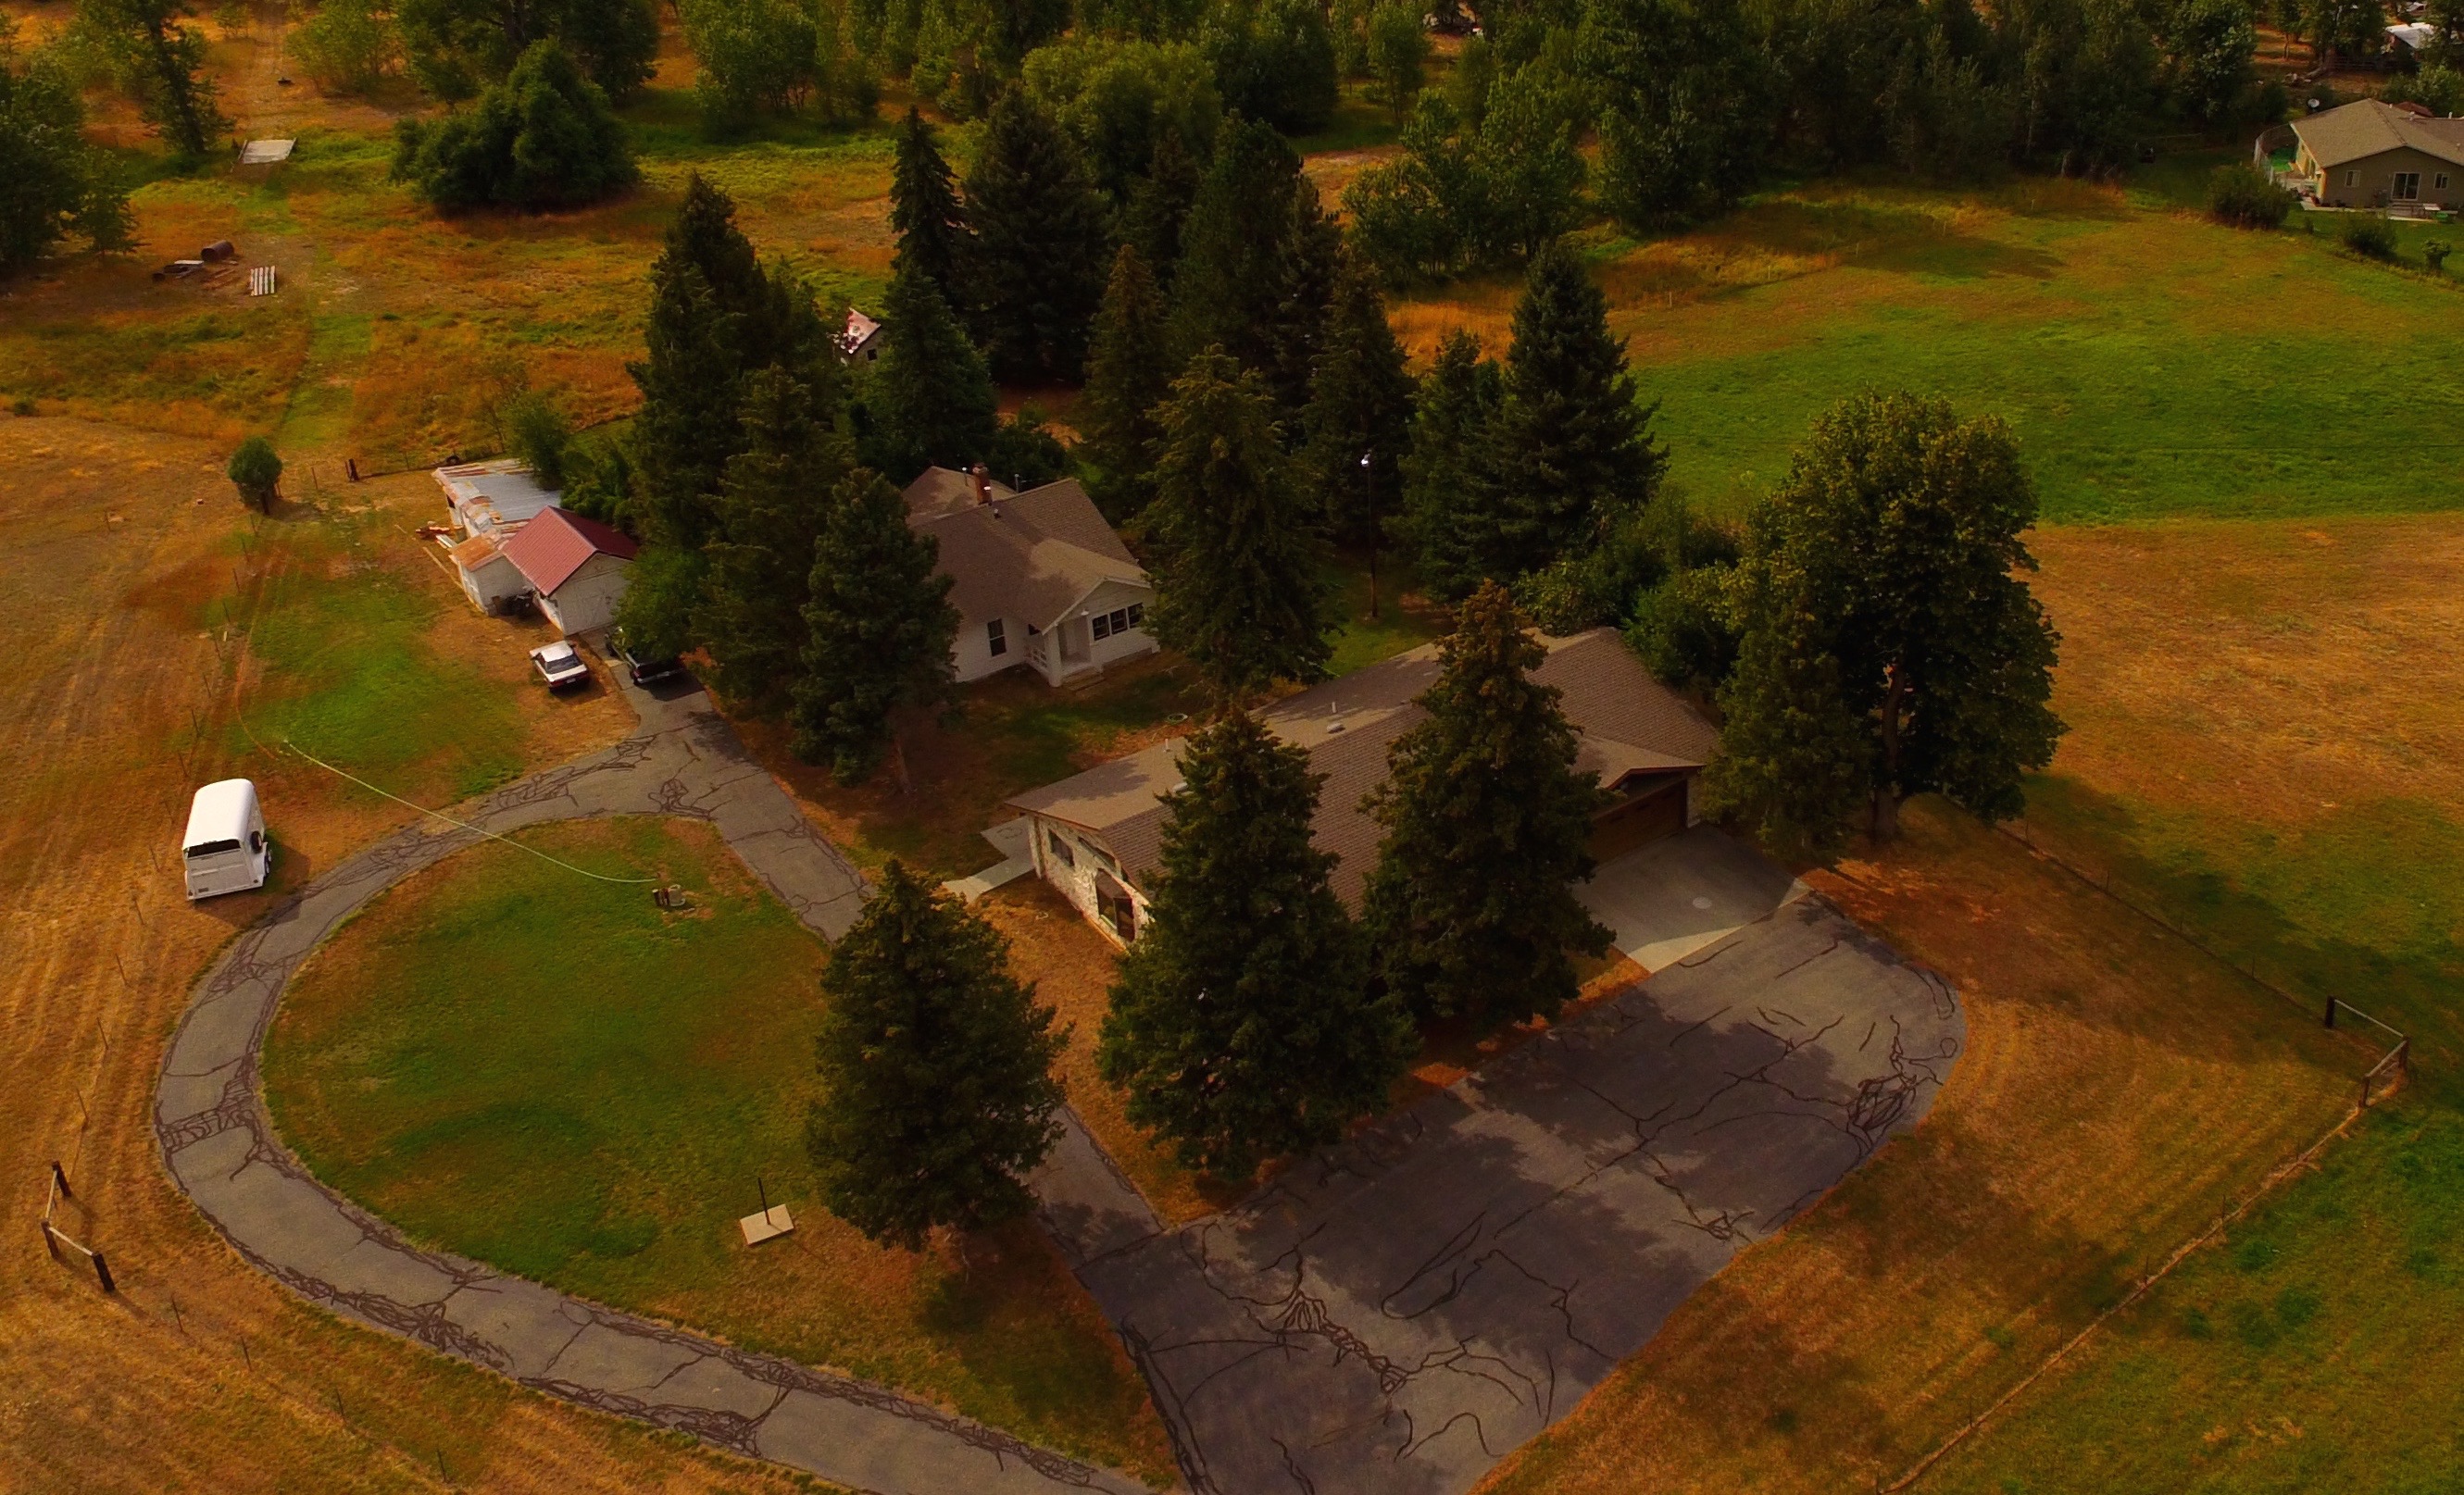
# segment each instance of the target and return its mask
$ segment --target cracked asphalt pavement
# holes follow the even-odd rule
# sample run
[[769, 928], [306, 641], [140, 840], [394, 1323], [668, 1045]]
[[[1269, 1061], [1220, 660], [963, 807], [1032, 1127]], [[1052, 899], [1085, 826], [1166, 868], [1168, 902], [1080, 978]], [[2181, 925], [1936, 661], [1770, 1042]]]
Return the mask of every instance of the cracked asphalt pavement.
[[1038, 1182], [1045, 1220], [1145, 1371], [1194, 1488], [1208, 1495], [1450, 1495], [1472, 1486], [1500, 1458], [1565, 1414], [1739, 1249], [1777, 1230], [1927, 1109], [1964, 1044], [1956, 994], [1935, 974], [1905, 964], [1819, 897], [1786, 905], [1437, 1095], [1302, 1164], [1235, 1210], [1170, 1232], [1066, 1144]]

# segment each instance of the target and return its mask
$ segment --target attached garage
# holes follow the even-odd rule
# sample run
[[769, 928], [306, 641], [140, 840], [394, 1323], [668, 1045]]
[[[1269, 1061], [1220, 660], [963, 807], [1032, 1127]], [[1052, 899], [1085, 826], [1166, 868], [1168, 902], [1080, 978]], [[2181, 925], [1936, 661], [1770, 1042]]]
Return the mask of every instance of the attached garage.
[[1684, 829], [1687, 823], [1687, 797], [1690, 773], [1632, 774], [1618, 785], [1619, 802], [1595, 818], [1589, 851], [1595, 861], [1602, 863]]

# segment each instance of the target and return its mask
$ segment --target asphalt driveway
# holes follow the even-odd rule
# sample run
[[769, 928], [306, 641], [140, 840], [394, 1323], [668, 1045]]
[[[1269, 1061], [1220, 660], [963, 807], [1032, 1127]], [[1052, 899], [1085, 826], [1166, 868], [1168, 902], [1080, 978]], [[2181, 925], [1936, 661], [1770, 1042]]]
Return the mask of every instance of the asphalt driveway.
[[1662, 970], [1808, 892], [1805, 885], [1740, 841], [1705, 824], [1648, 845], [1600, 866], [1591, 880], [1576, 887], [1577, 896], [1616, 936], [1616, 947], [1651, 972]]
[[[1905, 965], [1816, 896], [1779, 905], [1452, 1088], [1300, 1166], [1236, 1211], [1163, 1233], [1126, 1186], [1112, 1187], [1093, 1159], [1055, 1157], [1044, 1217], [1143, 1367], [1197, 1488], [1227, 1495], [1290, 1491], [1453, 1495], [1571, 1408], [1739, 1249], [1777, 1229], [1926, 1109], [1961, 1049], [1965, 1028], [1954, 993], [1932, 974]], [[1718, 890], [1683, 890], [1664, 875], [1659, 883], [1685, 924]], [[1745, 890], [1778, 902], [1767, 874]], [[1709, 931], [1677, 929], [1656, 938], [1694, 938]]]

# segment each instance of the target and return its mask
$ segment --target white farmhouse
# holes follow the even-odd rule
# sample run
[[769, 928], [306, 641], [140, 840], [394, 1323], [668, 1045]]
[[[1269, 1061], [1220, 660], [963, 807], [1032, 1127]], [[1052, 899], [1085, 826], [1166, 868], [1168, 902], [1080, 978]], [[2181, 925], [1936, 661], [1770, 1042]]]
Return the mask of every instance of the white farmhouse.
[[1156, 649], [1143, 624], [1155, 595], [1151, 583], [1078, 482], [1069, 478], [1020, 493], [994, 480], [979, 466], [973, 473], [930, 468], [905, 490], [911, 526], [938, 542], [938, 571], [954, 580], [951, 598], [962, 620], [953, 650], [957, 680], [966, 683], [1023, 664], [1055, 686]]

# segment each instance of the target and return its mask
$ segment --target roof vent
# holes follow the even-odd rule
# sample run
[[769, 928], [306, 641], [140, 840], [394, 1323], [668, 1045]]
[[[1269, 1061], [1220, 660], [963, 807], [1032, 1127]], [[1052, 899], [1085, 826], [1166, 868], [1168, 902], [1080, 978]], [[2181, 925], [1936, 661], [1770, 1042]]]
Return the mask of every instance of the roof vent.
[[1341, 717], [1331, 713], [1326, 729], [1328, 736], [1337, 735], [1345, 731], [1346, 724]]

